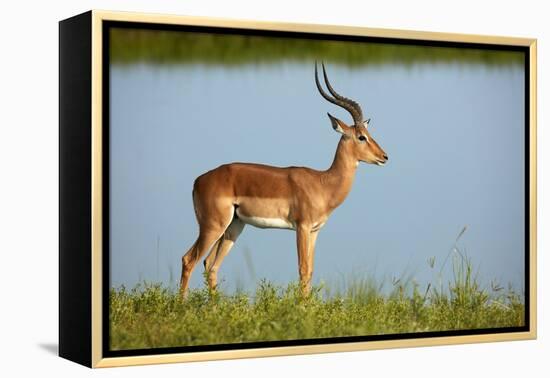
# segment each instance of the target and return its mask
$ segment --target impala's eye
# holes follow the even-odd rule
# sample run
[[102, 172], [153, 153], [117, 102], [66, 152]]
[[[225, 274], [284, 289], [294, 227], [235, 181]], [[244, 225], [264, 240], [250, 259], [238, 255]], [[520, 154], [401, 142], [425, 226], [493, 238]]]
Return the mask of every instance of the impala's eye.
[[367, 141], [367, 139], [364, 135], [360, 135], [358, 138], [359, 140], [365, 142], [363, 141]]

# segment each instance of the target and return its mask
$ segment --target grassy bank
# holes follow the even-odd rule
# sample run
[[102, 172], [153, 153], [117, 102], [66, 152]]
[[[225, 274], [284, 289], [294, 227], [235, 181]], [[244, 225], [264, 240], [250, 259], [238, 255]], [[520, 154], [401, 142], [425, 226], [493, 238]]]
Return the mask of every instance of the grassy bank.
[[416, 45], [402, 45], [375, 42], [367, 43], [354, 41], [322, 40], [303, 38], [287, 38], [250, 35], [203, 33], [194, 33], [137, 29], [115, 29], [111, 31], [110, 40], [111, 44], [110, 55], [113, 63], [130, 63], [147, 62], [159, 64], [196, 64], [234, 66], [245, 64], [260, 64], [290, 62], [305, 62], [311, 66], [315, 60], [323, 60], [328, 63], [350, 66], [373, 65], [451, 62], [472, 63], [500, 66], [518, 66], [523, 64], [523, 54], [514, 51], [465, 48], [439, 47]]
[[297, 284], [290, 284], [286, 287], [279, 287], [265, 281], [260, 283], [254, 293], [225, 294], [204, 289], [191, 290], [186, 300], [181, 299], [176, 291], [158, 285], [144, 284], [129, 290], [123, 287], [110, 290], [110, 307], [111, 346], [113, 350], [280, 340], [452, 330], [522, 326], [524, 322], [524, 305], [521, 296], [511, 289], [505, 290], [499, 287], [481, 288], [473, 274], [470, 263], [460, 263], [454, 270], [454, 279], [445, 286], [428, 284], [423, 290], [411, 281], [404, 283], [394, 282], [392, 291], [384, 295], [379, 286], [368, 280], [352, 282], [344, 289], [333, 293], [326, 287], [315, 287], [310, 298], [301, 298]]

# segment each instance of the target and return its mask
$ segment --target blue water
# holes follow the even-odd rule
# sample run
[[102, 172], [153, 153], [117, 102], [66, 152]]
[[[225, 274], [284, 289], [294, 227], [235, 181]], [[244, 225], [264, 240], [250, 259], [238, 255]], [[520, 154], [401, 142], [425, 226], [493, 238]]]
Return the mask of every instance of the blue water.
[[[396, 64], [351, 69], [333, 64], [327, 68], [334, 88], [361, 103], [366, 117], [372, 118], [370, 132], [389, 155], [389, 164], [383, 167], [363, 164], [359, 167], [353, 189], [344, 204], [334, 212], [318, 237], [313, 281], [336, 285], [348, 279], [370, 276], [390, 283], [393, 277], [412, 276], [421, 286], [437, 278], [444, 283], [452, 279], [451, 258], [439, 273], [461, 229], [468, 227], [456, 245], [471, 258], [483, 284], [495, 280], [504, 285], [510, 283], [521, 292], [524, 276], [524, 70], [522, 66], [497, 67], [480, 64], [429, 63], [403, 66]], [[332, 129], [326, 111], [350, 122], [349, 114], [324, 100], [316, 91], [313, 76], [313, 64], [290, 63], [268, 65], [220, 66], [135, 64], [111, 65], [111, 243], [111, 286], [131, 286], [145, 279], [175, 286], [179, 281], [181, 256], [195, 240], [198, 232], [190, 194], [195, 177], [223, 163], [235, 161], [256, 162], [280, 166], [299, 165], [325, 170], [330, 165], [339, 137]], [[297, 258], [294, 232], [285, 230], [262, 230], [247, 226], [222, 266], [219, 276], [223, 290], [252, 289], [262, 277], [281, 284], [297, 279]], [[191, 287], [203, 286], [201, 263], [192, 276]], [[436, 264], [432, 270], [427, 262], [433, 256]]]

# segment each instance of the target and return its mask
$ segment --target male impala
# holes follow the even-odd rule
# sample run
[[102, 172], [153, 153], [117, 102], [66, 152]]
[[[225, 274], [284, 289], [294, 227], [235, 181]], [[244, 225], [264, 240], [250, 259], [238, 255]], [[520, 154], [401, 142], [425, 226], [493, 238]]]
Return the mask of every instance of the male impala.
[[333, 97], [329, 96], [320, 85], [315, 65], [315, 81], [320, 94], [328, 101], [345, 109], [351, 114], [354, 123], [351, 127], [328, 113], [333, 129], [342, 135], [340, 139], [332, 165], [325, 172], [303, 167], [287, 167], [283, 168], [250, 163], [234, 163], [223, 165], [200, 176], [195, 180], [193, 190], [193, 203], [200, 230], [196, 241], [182, 258], [181, 293], [185, 296], [192, 271], [199, 260], [210, 250], [204, 264], [210, 289], [215, 289], [217, 282], [217, 271], [246, 224], [262, 228], [281, 228], [295, 230], [297, 235], [298, 264], [301, 288], [304, 295], [309, 294], [312, 275], [315, 243], [318, 233], [334, 209], [342, 203], [350, 191], [359, 161], [383, 166], [389, 158], [370, 135], [359, 104], [338, 94], [330, 85], [324, 66], [323, 71], [326, 86]]

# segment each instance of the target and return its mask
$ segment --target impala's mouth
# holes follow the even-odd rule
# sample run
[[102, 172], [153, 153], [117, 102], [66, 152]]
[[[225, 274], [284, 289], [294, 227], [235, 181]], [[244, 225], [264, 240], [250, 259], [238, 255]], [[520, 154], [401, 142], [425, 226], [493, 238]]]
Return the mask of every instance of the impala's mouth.
[[388, 158], [387, 154], [383, 153], [382, 158], [377, 158], [375, 161], [376, 164], [380, 166], [384, 166], [387, 162], [389, 158]]

